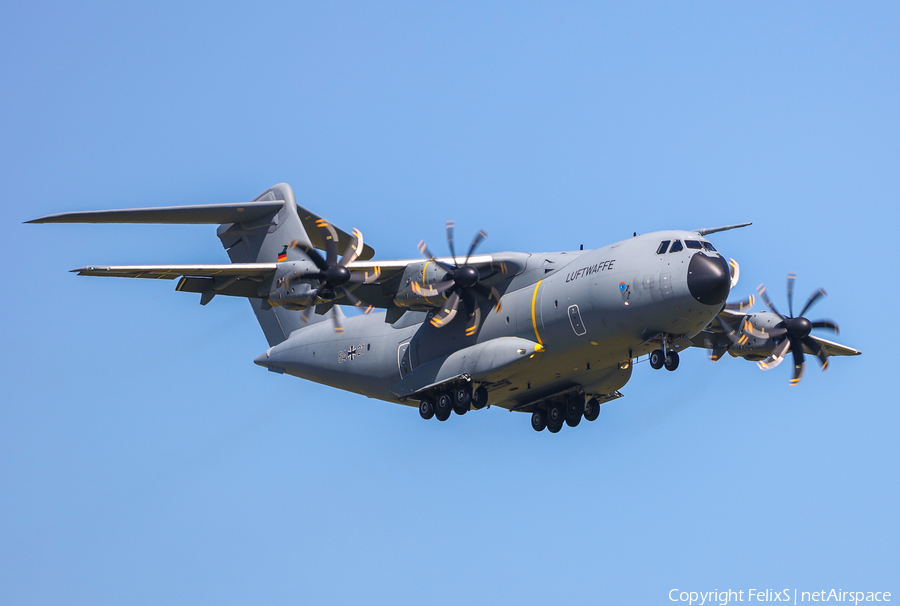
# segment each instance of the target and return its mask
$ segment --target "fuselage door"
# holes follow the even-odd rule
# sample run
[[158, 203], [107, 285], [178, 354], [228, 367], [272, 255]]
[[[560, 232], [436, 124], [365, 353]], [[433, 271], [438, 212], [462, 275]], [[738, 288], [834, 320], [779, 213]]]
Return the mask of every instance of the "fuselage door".
[[407, 375], [412, 371], [411, 354], [409, 349], [410, 341], [408, 341], [401, 343], [398, 349], [398, 366], [401, 379]]
[[577, 304], [574, 304], [568, 307], [568, 316], [572, 327], [575, 334], [580, 336], [586, 334], [586, 329], [583, 324], [579, 308]]

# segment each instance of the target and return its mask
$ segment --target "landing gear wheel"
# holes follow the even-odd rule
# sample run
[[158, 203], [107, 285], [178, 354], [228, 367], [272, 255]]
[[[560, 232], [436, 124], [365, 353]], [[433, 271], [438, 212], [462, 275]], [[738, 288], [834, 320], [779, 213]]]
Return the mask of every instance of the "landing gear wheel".
[[649, 359], [650, 365], [653, 369], [657, 370], [662, 368], [665, 362], [666, 357], [661, 349], [658, 349], [651, 352]]
[[595, 421], [599, 417], [600, 411], [600, 404], [598, 398], [592, 398], [585, 404], [585, 409], [584, 418], [589, 421]]
[[453, 407], [453, 403], [451, 395], [447, 392], [442, 392], [438, 394], [436, 403], [435, 414], [439, 420], [446, 420], [451, 414]]
[[580, 419], [585, 407], [583, 398], [579, 396], [572, 396], [566, 402], [566, 419]]
[[564, 409], [559, 404], [554, 404], [548, 409], [547, 420], [548, 427], [555, 426], [561, 427], [565, 417]]
[[566, 424], [571, 427], [576, 427], [580, 424], [581, 420], [581, 416], [578, 416], [573, 418], [571, 417], [567, 417], [565, 421]]
[[561, 429], [563, 424], [564, 423], [560, 422], [554, 424], [548, 423], [547, 428], [551, 433], [558, 433]]
[[669, 371], [673, 371], [678, 368], [679, 362], [679, 354], [674, 351], [669, 351], [666, 356], [664, 362], [665, 368]]
[[434, 400], [429, 397], [425, 397], [420, 401], [419, 408], [419, 414], [423, 419], [428, 420], [435, 416], [435, 407]]
[[473, 392], [470, 384], [466, 383], [455, 387], [453, 391], [455, 408], [456, 407], [468, 409], [472, 399]]
[[539, 432], [544, 430], [547, 426], [547, 417], [546, 413], [542, 410], [537, 410], [533, 412], [531, 420], [532, 427], [534, 430]]
[[471, 405], [475, 410], [479, 410], [483, 408], [487, 405], [488, 401], [488, 394], [487, 390], [484, 386], [480, 386], [473, 391]]
[[469, 411], [469, 406], [467, 405], [458, 405], [454, 404], [453, 409], [453, 410], [456, 414], [461, 416], [465, 414]]

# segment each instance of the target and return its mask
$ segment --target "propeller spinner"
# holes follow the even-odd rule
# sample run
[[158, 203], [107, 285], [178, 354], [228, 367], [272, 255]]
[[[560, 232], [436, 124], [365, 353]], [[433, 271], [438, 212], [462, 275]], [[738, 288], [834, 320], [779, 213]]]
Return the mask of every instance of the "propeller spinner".
[[805, 367], [804, 346], [819, 358], [823, 372], [828, 368], [828, 355], [819, 344], [809, 336], [812, 329], [828, 329], [838, 333], [839, 327], [831, 320], [822, 320], [810, 321], [803, 315], [827, 292], [822, 288], [813, 293], [797, 316], [793, 316], [793, 294], [796, 277], [795, 273], [789, 273], [787, 283], [788, 310], [790, 315], [785, 316], [778, 311], [767, 294], [763, 284], [758, 287], [759, 295], [772, 312], [781, 318], [781, 322], [768, 331], [754, 331], [748, 321], [745, 326], [753, 336], [762, 336], [774, 339], [784, 337], [777, 347], [771, 358], [760, 365], [764, 369], [772, 368], [779, 363], [788, 350], [792, 353], [794, 365], [794, 372], [790, 384], [795, 386], [801, 380]]
[[[358, 256], [363, 247], [363, 234], [357, 229], [353, 229], [353, 237], [338, 261], [338, 239], [336, 231], [327, 221], [321, 219], [316, 222], [325, 242], [326, 254], [325, 258], [312, 246], [293, 241], [288, 247], [301, 249], [316, 266], [316, 270], [310, 271], [300, 270], [287, 275], [284, 280], [285, 289], [290, 290], [291, 281], [299, 279], [319, 280], [311, 297], [312, 306], [319, 302], [329, 303], [344, 297], [350, 304], [359, 307], [365, 306], [365, 313], [371, 313], [373, 306], [366, 304], [351, 291], [358, 284], [375, 282], [381, 273], [376, 269], [373, 273], [353, 273], [348, 267]], [[339, 316], [335, 312], [332, 316], [335, 333], [343, 332]]]
[[460, 302], [464, 304], [468, 313], [465, 335], [470, 336], [474, 335], [480, 322], [480, 312], [475, 295], [479, 295], [485, 299], [495, 301], [496, 311], [500, 310], [500, 293], [494, 288], [480, 283], [481, 276], [477, 268], [468, 264], [470, 258], [479, 244], [488, 235], [483, 229], [475, 235], [462, 264], [457, 261], [454, 243], [454, 221], [448, 221], [446, 226], [447, 240], [453, 261], [452, 265], [436, 259], [423, 240], [419, 243], [418, 247], [423, 256], [441, 267], [447, 274], [443, 280], [427, 287], [419, 284], [413, 285], [415, 291], [426, 297], [444, 296], [446, 301], [441, 310], [432, 317], [431, 324], [439, 328], [449, 324], [458, 313]]

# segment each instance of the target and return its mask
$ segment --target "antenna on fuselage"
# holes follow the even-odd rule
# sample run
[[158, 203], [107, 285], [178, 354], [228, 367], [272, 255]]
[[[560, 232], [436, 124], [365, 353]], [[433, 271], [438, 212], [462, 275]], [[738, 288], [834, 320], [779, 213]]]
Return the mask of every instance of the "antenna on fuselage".
[[714, 233], [735, 229], [745, 227], [753, 224], [748, 222], [749, 223], [736, 224], [724, 226], [700, 229], [695, 231], [701, 236], [705, 236]]

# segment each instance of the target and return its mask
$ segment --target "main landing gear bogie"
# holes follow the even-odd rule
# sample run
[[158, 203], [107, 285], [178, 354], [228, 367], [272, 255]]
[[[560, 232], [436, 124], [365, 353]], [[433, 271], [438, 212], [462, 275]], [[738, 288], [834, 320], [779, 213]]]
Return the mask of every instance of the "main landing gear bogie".
[[425, 421], [434, 417], [441, 421], [447, 421], [454, 411], [459, 416], [466, 414], [470, 409], [479, 410], [485, 407], [488, 402], [488, 391], [483, 385], [473, 389], [472, 383], [466, 383], [455, 386], [451, 389], [434, 392], [424, 395], [419, 403], [419, 414]]
[[581, 395], [575, 395], [562, 402], [554, 402], [545, 408], [541, 407], [533, 411], [531, 420], [532, 428], [539, 432], [548, 429], [552, 434], [560, 431], [564, 424], [573, 427], [578, 426], [583, 418], [589, 421], [595, 421], [600, 415], [600, 401], [593, 396], [586, 403]]
[[650, 365], [653, 369], [657, 370], [665, 367], [668, 371], [673, 371], [678, 368], [680, 360], [679, 355], [676, 351], [672, 350], [665, 352], [661, 349], [658, 349], [651, 352], [649, 359]]

